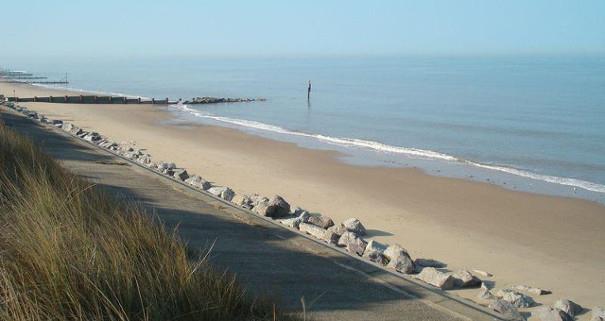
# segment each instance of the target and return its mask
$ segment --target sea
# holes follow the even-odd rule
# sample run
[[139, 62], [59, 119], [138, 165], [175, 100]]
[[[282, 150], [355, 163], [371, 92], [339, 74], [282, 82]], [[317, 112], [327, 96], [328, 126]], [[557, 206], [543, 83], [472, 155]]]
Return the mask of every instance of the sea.
[[[605, 56], [556, 56], [524, 55], [520, 56], [432, 56], [213, 58], [185, 57], [28, 60], [1, 62], [2, 67], [28, 71], [55, 79], [68, 78], [71, 89], [136, 96], [187, 100], [199, 96], [265, 98], [265, 101], [206, 105], [170, 105], [175, 121], [195, 122], [234, 128], [256, 135], [295, 143], [306, 148], [340, 151], [342, 161], [361, 166], [414, 167], [431, 174], [487, 182], [511, 189], [558, 196], [576, 197], [605, 203]], [[307, 94], [309, 80], [313, 84], [309, 100]]]

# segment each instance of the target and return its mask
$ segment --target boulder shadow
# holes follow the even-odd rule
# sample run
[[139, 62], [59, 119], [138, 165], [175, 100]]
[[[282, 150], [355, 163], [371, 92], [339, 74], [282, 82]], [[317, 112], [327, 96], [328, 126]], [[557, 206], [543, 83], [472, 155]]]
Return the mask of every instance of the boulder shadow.
[[393, 236], [394, 234], [382, 230], [374, 229], [366, 229], [366, 235], [367, 237], [386, 236]]

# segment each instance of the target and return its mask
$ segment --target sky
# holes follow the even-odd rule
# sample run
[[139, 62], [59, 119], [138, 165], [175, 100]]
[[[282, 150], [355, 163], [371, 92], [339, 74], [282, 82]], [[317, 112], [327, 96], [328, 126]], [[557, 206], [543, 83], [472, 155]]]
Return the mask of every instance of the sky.
[[93, 57], [148, 56], [264, 56], [429, 54], [433, 55], [484, 54], [600, 54], [605, 53], [605, 0], [538, 0], [478, 1], [462, 0], [440, 1], [425, 0], [409, 1], [328, 0], [286, 1], [269, 0], [179, 1], [133, 1], [125, 0], [79, 1], [57, 0], [53, 1], [7, 0], [2, 4], [0, 24], [0, 57], [83, 56]]

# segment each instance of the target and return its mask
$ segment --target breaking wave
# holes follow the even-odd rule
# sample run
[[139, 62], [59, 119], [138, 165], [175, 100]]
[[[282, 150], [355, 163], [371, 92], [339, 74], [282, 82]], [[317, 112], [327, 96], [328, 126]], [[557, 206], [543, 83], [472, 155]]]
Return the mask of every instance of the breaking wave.
[[198, 117], [252, 129], [294, 136], [311, 138], [326, 143], [346, 147], [370, 150], [383, 153], [398, 154], [420, 158], [464, 163], [465, 164], [477, 167], [506, 173], [535, 180], [578, 188], [594, 192], [605, 193], [605, 185], [595, 183], [578, 179], [545, 175], [503, 166], [492, 165], [484, 164], [468, 160], [461, 159], [454, 156], [433, 151], [420, 149], [389, 145], [374, 141], [351, 138], [345, 138], [328, 136], [320, 134], [313, 134], [290, 130], [277, 126], [254, 121], [231, 118], [204, 113], [191, 108], [186, 105], [173, 105], [171, 106]]

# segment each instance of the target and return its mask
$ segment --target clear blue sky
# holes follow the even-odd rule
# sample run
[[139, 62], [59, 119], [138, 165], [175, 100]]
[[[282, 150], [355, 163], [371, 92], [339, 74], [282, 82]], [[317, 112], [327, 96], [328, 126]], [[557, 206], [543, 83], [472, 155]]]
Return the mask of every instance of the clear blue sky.
[[113, 0], [91, 1], [8, 0], [3, 3], [0, 33], [0, 57], [48, 55], [73, 56], [206, 55], [341, 55], [392, 54], [492, 54], [529, 53], [605, 53], [605, 0], [571, 0], [567, 1], [547, 0], [472, 1], [462, 0], [440, 1], [371, 1], [365, 0], [283, 1], [257, 0], [235, 1], [143, 1]]

